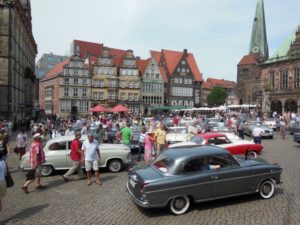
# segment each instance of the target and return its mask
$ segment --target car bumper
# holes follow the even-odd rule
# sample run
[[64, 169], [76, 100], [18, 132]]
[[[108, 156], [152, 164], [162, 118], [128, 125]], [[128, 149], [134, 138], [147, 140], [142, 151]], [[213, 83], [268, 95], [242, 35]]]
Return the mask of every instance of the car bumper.
[[150, 208], [150, 205], [148, 201], [144, 201], [139, 199], [136, 197], [135, 196], [131, 191], [129, 187], [129, 182], [127, 182], [126, 187], [126, 189], [129, 194], [131, 198], [134, 202], [137, 205], [143, 208]]

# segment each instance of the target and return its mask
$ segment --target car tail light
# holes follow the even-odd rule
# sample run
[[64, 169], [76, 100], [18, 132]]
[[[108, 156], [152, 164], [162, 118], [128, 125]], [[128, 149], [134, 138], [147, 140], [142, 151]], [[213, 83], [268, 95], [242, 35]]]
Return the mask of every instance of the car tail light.
[[143, 192], [145, 187], [148, 183], [142, 183], [140, 187], [141, 187], [141, 192]]

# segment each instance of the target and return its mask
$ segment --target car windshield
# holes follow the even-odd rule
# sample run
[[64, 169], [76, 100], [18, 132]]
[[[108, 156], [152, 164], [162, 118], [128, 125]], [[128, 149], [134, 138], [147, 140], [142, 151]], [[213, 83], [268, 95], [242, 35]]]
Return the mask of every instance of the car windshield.
[[202, 144], [204, 141], [204, 139], [198, 136], [194, 136], [193, 138], [192, 136], [191, 142], [193, 142], [197, 144]]
[[171, 169], [174, 164], [174, 160], [170, 158], [169, 158], [163, 154], [161, 154], [161, 156], [160, 154], [152, 164], [152, 166], [153, 166], [159, 170], [163, 173], [167, 173], [170, 172]]
[[186, 134], [187, 132], [187, 128], [183, 127], [178, 127], [176, 128], [169, 128], [168, 134]]

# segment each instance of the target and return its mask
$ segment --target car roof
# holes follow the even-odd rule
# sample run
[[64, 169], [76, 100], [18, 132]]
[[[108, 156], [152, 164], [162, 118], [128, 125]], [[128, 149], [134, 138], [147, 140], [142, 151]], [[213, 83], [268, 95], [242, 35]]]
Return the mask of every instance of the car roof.
[[[47, 143], [59, 142], [64, 141], [72, 141], [75, 137], [75, 135], [63, 135], [65, 136], [61, 136], [59, 137], [53, 138], [47, 141]], [[87, 135], [82, 135], [80, 139], [81, 140], [85, 140], [87, 139]]]
[[191, 146], [183, 146], [171, 148], [164, 152], [165, 155], [172, 158], [179, 158], [183, 159], [188, 158], [195, 156], [207, 156], [222, 155], [227, 154], [225, 155], [230, 155], [230, 153], [226, 150], [220, 147], [216, 146], [205, 145], [201, 146], [197, 145], [193, 146], [189, 145]]
[[201, 134], [197, 135], [205, 139], [211, 138], [218, 137], [222, 136], [223, 138], [225, 136], [226, 138], [226, 135], [225, 134], [217, 132], [210, 132]]

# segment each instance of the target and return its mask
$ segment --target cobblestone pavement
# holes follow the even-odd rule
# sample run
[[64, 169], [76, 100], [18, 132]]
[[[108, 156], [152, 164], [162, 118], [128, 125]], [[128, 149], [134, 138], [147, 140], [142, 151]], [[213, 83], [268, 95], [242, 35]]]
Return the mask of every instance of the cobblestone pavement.
[[278, 163], [284, 168], [283, 175], [283, 184], [277, 187], [275, 196], [269, 200], [261, 200], [255, 195], [227, 199], [193, 205], [188, 213], [180, 216], [171, 215], [167, 209], [154, 209], [148, 210], [140, 209], [134, 205], [125, 190], [127, 175], [126, 171], [119, 173], [112, 173], [102, 170], [103, 186], [92, 185], [88, 187], [85, 180], [65, 183], [60, 177], [61, 173], [43, 179], [43, 183], [47, 184], [49, 188], [41, 191], [35, 191], [31, 185], [31, 192], [27, 195], [19, 188], [24, 181], [24, 173], [17, 170], [17, 157], [13, 154], [8, 161], [16, 184], [8, 192], [3, 202], [3, 210], [0, 214], [0, 224], [25, 224], [30, 225], [55, 224], [59, 225], [70, 224], [145, 224], [149, 225], [156, 224], [174, 225], [191, 224], [207, 224], [216, 225], [267, 224], [277, 225], [300, 224], [300, 147], [292, 141], [292, 136], [288, 136], [287, 140], [282, 140], [278, 135], [272, 140], [263, 140], [264, 150], [263, 158], [272, 163]]

